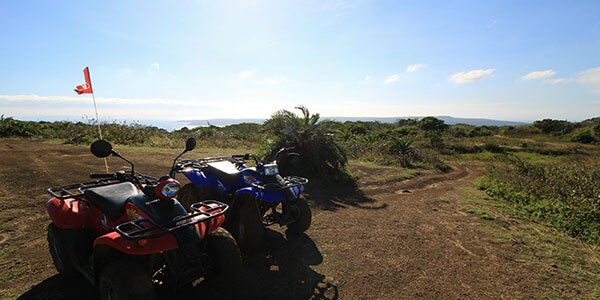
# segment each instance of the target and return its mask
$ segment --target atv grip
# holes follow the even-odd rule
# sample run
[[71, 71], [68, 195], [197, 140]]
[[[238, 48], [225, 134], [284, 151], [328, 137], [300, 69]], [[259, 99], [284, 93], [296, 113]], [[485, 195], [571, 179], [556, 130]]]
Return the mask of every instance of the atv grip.
[[112, 173], [90, 173], [90, 178], [113, 178], [115, 175]]

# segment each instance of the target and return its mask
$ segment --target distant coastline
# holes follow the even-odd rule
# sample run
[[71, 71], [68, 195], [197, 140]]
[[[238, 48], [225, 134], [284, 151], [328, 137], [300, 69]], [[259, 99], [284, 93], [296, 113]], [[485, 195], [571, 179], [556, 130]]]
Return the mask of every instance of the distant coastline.
[[[137, 120], [136, 119], [128, 120], [106, 117], [108, 118], [101, 117], [101, 122], [118, 123], [138, 123], [143, 125], [156, 127], [171, 131], [180, 129], [184, 127], [193, 128], [197, 127], [216, 126], [221, 127], [243, 123], [255, 123], [259, 124], [263, 123], [266, 119], [254, 118], [243, 119], [231, 118], [200, 119], [194, 120], [157, 120], [153, 119]], [[457, 118], [449, 116], [433, 116], [442, 120], [447, 124], [453, 125], [456, 124], [466, 124], [476, 126], [510, 126], [527, 125], [532, 123], [476, 118]], [[420, 119], [425, 116], [412, 116], [408, 117], [322, 117], [321, 120], [332, 120], [341, 122], [350, 121], [361, 121], [365, 122], [376, 121], [384, 123], [392, 123], [400, 119]], [[59, 121], [82, 122], [89, 122], [94, 120], [87, 117], [74, 118], [71, 116], [61, 116], [48, 119], [44, 119], [37, 117], [15, 117], [15, 119], [26, 121], [46, 121], [50, 122]]]
[[[460, 124], [464, 124], [476, 126], [510, 126], [527, 125], [532, 123], [488, 119], [480, 118], [457, 118], [449, 116], [434, 116], [437, 118], [442, 120], [447, 124], [451, 125]], [[219, 127], [243, 123], [263, 123], [266, 119], [210, 119], [188, 120], [181, 120], [175, 121], [179, 126], [177, 129], [185, 127], [192, 128], [202, 126], [219, 126]], [[400, 119], [420, 119], [425, 116], [410, 116], [408, 117], [322, 117], [322, 119], [332, 120], [341, 122], [350, 121], [356, 121], [371, 122], [375, 121], [385, 123], [393, 123]]]

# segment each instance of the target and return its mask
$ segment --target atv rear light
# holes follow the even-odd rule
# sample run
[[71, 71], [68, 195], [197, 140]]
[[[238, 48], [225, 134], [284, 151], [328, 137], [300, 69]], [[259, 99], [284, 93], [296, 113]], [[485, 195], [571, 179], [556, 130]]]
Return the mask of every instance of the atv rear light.
[[278, 174], [278, 168], [277, 164], [265, 164], [264, 167], [265, 175], [270, 176], [270, 175], [274, 175]]
[[137, 241], [139, 246], [143, 247], [143, 246], [147, 245], [148, 241], [147, 239], [142, 239]]

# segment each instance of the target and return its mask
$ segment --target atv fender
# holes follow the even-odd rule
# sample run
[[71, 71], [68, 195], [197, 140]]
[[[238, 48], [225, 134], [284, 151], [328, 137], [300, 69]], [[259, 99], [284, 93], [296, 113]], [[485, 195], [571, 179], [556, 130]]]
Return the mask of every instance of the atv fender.
[[84, 201], [74, 198], [61, 199], [53, 198], [47, 202], [46, 208], [49, 215], [53, 222], [57, 227], [62, 229], [85, 228], [96, 228], [92, 221], [94, 213], [92, 209]]
[[139, 240], [130, 240], [123, 238], [118, 232], [113, 231], [97, 238], [94, 242], [94, 248], [96, 248], [105, 245], [120, 252], [131, 255], [146, 255], [174, 249], [178, 248], [178, 244], [175, 237], [171, 234], [167, 234], [159, 237]]
[[205, 175], [204, 173], [195, 171], [191, 171], [189, 172], [185, 172], [184, 174], [187, 179], [194, 184], [198, 186], [210, 186], [210, 184], [209, 180]]
[[243, 194], [247, 194], [252, 196], [253, 197], [257, 197], [261, 196], [259, 195], [260, 193], [255, 188], [251, 187], [245, 187], [247, 188], [242, 188], [236, 191], [234, 195], [234, 199], [237, 198], [238, 195]]

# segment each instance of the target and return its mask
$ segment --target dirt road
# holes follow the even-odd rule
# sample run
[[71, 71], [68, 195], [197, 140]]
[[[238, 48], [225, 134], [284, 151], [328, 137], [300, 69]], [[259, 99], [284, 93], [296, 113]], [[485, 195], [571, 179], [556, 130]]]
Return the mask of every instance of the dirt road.
[[[226, 292], [201, 287], [181, 297], [192, 299], [208, 299], [214, 297], [237, 299], [384, 299], [529, 298], [538, 296], [538, 269], [515, 260], [517, 248], [511, 243], [493, 243], [477, 229], [477, 217], [461, 211], [461, 187], [470, 185], [482, 172], [476, 168], [457, 165], [450, 173], [427, 175], [406, 181], [360, 186], [360, 193], [340, 194], [327, 189], [314, 189], [307, 195], [314, 213], [312, 226], [305, 235], [290, 236], [276, 227], [268, 230], [262, 248], [254, 253], [244, 255], [244, 264], [241, 283]], [[81, 181], [91, 171], [102, 171], [103, 163], [90, 155], [86, 147], [47, 144], [18, 140], [0, 140], [0, 177], [0, 264], [2, 271], [0, 278], [0, 296], [7, 298], [34, 299], [86, 299], [95, 297], [92, 286], [83, 281], [65, 283], [57, 276], [47, 250], [45, 229], [49, 221], [45, 211], [46, 187]], [[171, 154], [137, 151], [121, 152], [136, 163], [139, 171], [154, 174], [168, 172]], [[111, 166], [122, 166], [117, 160], [111, 160]]]

